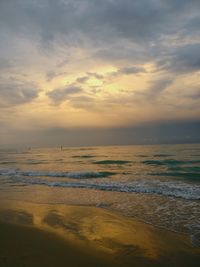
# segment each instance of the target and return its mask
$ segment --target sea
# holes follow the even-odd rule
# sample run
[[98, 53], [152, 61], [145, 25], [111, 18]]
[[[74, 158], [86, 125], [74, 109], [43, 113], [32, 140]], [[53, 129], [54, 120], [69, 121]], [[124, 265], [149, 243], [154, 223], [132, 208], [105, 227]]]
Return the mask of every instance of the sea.
[[200, 144], [179, 144], [177, 145], [152, 145], [76, 147], [39, 148], [17, 149], [0, 149], [0, 200], [15, 200], [43, 204], [59, 204], [93, 206], [108, 209], [158, 227], [189, 235], [194, 246], [200, 246]]

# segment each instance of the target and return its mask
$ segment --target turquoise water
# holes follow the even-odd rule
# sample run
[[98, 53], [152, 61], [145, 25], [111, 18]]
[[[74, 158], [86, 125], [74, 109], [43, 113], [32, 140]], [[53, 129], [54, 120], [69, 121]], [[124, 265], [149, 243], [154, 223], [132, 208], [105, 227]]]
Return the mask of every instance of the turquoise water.
[[129, 216], [133, 216], [139, 219], [155, 225], [177, 231], [188, 233], [193, 237], [199, 233], [200, 229], [200, 145], [194, 144], [192, 145], [132, 146], [94, 147], [70, 148], [35, 149], [27, 150], [0, 150], [0, 188], [1, 198], [6, 199], [20, 199], [40, 203], [62, 203], [78, 205], [93, 205], [110, 209], [115, 210]]

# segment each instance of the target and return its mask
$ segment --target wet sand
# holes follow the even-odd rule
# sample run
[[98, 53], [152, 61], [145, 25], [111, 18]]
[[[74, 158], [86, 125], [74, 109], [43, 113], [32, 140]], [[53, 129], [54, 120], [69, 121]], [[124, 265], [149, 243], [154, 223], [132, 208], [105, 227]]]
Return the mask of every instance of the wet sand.
[[0, 266], [5, 267], [29, 267], [36, 266], [40, 267], [45, 266], [61, 266], [59, 267], [66, 266], [113, 266], [109, 264], [109, 262], [96, 256], [85, 253], [77, 247], [73, 246], [65, 240], [54, 234], [48, 232], [33, 228], [23, 226], [1, 223], [0, 224], [0, 249], [1, 247], [0, 256]]
[[0, 267], [30, 267], [35, 266], [39, 267], [68, 266], [72, 267], [79, 266], [111, 266], [125, 266], [147, 267], [168, 266], [185, 267], [200, 267], [200, 249], [192, 246], [189, 237], [179, 234], [157, 228], [100, 208], [79, 206], [33, 204], [21, 202], [8, 202], [0, 203]]

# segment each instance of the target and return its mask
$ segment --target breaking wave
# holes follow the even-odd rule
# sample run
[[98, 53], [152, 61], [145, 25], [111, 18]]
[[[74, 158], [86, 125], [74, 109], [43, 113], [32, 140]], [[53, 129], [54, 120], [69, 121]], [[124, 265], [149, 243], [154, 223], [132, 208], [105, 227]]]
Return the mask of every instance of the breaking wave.
[[199, 200], [200, 198], [200, 186], [194, 186], [182, 183], [159, 182], [157, 181], [150, 182], [146, 180], [142, 181], [138, 180], [128, 184], [122, 183], [96, 183], [82, 183], [54, 182], [46, 183], [46, 185], [51, 186], [64, 187], [83, 188], [96, 189], [98, 190], [113, 191], [119, 192], [136, 193], [151, 194], [167, 196], [194, 200]]
[[[134, 180], [130, 182], [118, 182], [111, 180], [107, 182], [102, 182], [102, 180], [98, 180], [94, 182], [84, 181], [84, 179], [93, 178], [101, 178], [114, 174], [107, 172], [70, 172], [66, 173], [42, 172], [22, 172], [14, 170], [6, 171], [1, 170], [0, 173], [3, 177], [7, 176], [8, 182], [11, 180], [15, 183], [23, 183], [27, 185], [31, 184], [42, 185], [53, 187], [81, 188], [82, 188], [108, 191], [145, 194], [158, 195], [194, 200], [200, 200], [200, 185], [197, 184], [187, 183], [180, 181], [164, 181], [149, 179], [140, 179]], [[79, 179], [83, 179], [82, 182], [78, 182], [61, 180], [50, 181], [44, 177], [55, 177], [61, 178], [63, 177]]]

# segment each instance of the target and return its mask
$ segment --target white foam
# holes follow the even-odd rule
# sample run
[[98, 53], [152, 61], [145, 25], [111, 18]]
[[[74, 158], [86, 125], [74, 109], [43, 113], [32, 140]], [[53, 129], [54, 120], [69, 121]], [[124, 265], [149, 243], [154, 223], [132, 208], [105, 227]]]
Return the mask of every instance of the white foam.
[[[41, 172], [35, 171], [29, 172], [25, 172], [17, 170], [0, 170], [0, 175], [10, 177], [16, 184], [16, 181], [25, 183], [26, 184], [41, 184], [54, 187], [88, 188], [100, 190], [121, 192], [149, 194], [156, 195], [160, 195], [180, 198], [194, 200], [200, 200], [200, 184], [186, 183], [187, 182], [167, 180], [169, 181], [163, 181], [156, 179], [140, 179], [134, 180], [130, 182], [116, 182], [110, 179], [110, 181], [102, 184], [102, 180], [98, 180], [94, 182], [90, 182], [88, 179], [83, 182], [84, 179], [95, 178], [102, 178], [108, 176], [108, 173], [87, 171], [85, 172]], [[57, 177], [58, 179], [63, 177], [77, 179], [82, 179], [82, 182], [78, 182], [58, 181]], [[45, 177], [53, 177], [57, 180], [53, 181], [46, 180]]]
[[88, 183], [66, 182], [59, 182], [61, 181], [50, 182], [45, 180], [37, 179], [20, 179], [20, 182], [23, 182], [27, 184], [40, 184], [49, 186], [53, 187], [57, 187], [80, 188], [84, 188], [100, 190], [111, 191], [121, 192], [134, 193], [148, 194], [155, 195], [161, 195], [166, 196], [186, 199], [191, 200], [199, 200], [200, 198], [200, 187], [194, 187], [186, 185], [166, 185], [168, 184], [158, 185], [154, 186], [154, 185], [148, 183], [142, 183], [138, 182], [138, 184], [134, 183], [133, 184], [111, 183]]
[[89, 188], [100, 190], [111, 191], [124, 192], [131, 193], [137, 193], [152, 194], [168, 196], [173, 197], [177, 197], [187, 199], [196, 200], [200, 199], [200, 186], [195, 186], [182, 183], [166, 182], [153, 181], [153, 182], [137, 180], [127, 184], [123, 183], [116, 183], [112, 182], [108, 183], [79, 183], [57, 182], [47, 182], [46, 184], [50, 186], [64, 187]]

